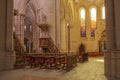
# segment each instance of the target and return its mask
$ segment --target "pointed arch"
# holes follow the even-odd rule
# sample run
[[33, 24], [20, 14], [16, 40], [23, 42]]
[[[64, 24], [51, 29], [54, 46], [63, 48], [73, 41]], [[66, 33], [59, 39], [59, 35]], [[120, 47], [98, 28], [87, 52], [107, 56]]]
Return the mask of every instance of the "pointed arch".
[[28, 4], [30, 0], [14, 0], [14, 9], [18, 10], [19, 12], [20, 13], [24, 13], [27, 5]]

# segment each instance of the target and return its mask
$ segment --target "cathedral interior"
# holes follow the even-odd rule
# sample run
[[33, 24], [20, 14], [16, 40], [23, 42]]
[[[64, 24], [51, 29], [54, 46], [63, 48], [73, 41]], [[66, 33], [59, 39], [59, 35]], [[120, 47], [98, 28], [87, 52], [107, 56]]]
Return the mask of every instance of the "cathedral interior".
[[0, 3], [0, 36], [1, 34], [0, 43], [0, 80], [120, 80], [120, 40], [120, 22], [119, 24], [120, 19], [119, 15], [120, 11], [119, 6], [120, 1], [118, 0], [61, 0], [1, 0]]

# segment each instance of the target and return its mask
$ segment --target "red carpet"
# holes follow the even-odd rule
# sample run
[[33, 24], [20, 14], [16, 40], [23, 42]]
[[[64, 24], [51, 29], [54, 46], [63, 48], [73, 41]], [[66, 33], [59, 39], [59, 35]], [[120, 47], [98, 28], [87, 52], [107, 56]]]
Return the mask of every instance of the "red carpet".
[[91, 57], [103, 56], [105, 54], [102, 52], [88, 52], [88, 56]]

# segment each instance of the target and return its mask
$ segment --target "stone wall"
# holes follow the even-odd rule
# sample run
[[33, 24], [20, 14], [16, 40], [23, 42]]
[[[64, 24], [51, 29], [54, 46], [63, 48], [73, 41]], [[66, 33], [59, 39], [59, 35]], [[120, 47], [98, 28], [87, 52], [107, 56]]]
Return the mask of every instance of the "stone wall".
[[[81, 43], [83, 43], [84, 44], [86, 48], [86, 52], [98, 52], [99, 50], [99, 41], [101, 38], [101, 34], [105, 29], [105, 21], [101, 18], [102, 14], [102, 8], [104, 5], [104, 0], [92, 1], [93, 0], [87, 1], [89, 0], [83, 0], [83, 1], [81, 0], [77, 2], [72, 1], [74, 0], [69, 1], [65, 0], [67, 1], [62, 0], [61, 5], [61, 16], [60, 14], [61, 18], [61, 39], [62, 37], [61, 42], [62, 40], [61, 45], [62, 47], [61, 51], [67, 51], [68, 45], [68, 37], [67, 32], [68, 34], [67, 24], [69, 21], [70, 25], [70, 48], [71, 52], [78, 52], [78, 48]], [[91, 28], [90, 19], [90, 8], [92, 7], [95, 6], [97, 10], [97, 28], [95, 34], [95, 38], [92, 38], [90, 35]], [[86, 37], [84, 38], [80, 36], [80, 21], [79, 12], [80, 8], [81, 8], [84, 7], [86, 11]]]

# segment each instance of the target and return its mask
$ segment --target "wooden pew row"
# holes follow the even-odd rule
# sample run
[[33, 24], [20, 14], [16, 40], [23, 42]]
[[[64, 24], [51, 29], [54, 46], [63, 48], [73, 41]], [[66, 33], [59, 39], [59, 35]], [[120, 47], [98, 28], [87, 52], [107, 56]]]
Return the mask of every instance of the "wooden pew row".
[[38, 67], [48, 69], [63, 69], [68, 71], [75, 67], [77, 64], [77, 55], [73, 55], [72, 53], [72, 55], [62, 54], [28, 54], [24, 56], [24, 58], [26, 66], [34, 67]]
[[74, 54], [70, 55], [67, 55], [67, 69], [65, 70], [69, 71], [75, 67], [77, 66], [77, 55], [72, 55]]

